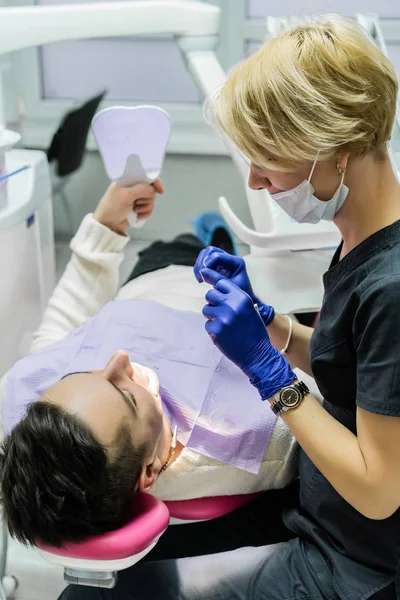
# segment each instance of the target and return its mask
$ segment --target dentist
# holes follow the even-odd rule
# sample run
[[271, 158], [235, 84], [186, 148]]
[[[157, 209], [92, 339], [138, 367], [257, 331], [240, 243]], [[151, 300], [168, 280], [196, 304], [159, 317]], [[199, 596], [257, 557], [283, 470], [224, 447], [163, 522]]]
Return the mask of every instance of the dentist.
[[[269, 41], [233, 73], [220, 92], [213, 107], [218, 124], [252, 161], [249, 182], [251, 189], [267, 189], [280, 207], [298, 223], [317, 223], [322, 219], [334, 221], [343, 239], [324, 278], [324, 301], [315, 331], [278, 314], [254, 295], [243, 260], [210, 247], [202, 251], [195, 266], [196, 277], [215, 286], [206, 296], [206, 330], [218, 348], [244, 371], [268, 408], [285, 421], [300, 444], [300, 506], [284, 515], [285, 525], [299, 537], [265, 559], [259, 581], [269, 582], [290, 567], [275, 592], [251, 596], [255, 598], [329, 597], [359, 600], [372, 597], [374, 591], [394, 596], [394, 581], [399, 575], [400, 545], [400, 324], [398, 306], [400, 295], [400, 187], [393, 173], [387, 150], [396, 108], [397, 77], [391, 64], [353, 21], [338, 16], [299, 25]], [[322, 406], [296, 377], [289, 363], [313, 375], [324, 399]], [[295, 593], [306, 570], [315, 582], [304, 595]]]

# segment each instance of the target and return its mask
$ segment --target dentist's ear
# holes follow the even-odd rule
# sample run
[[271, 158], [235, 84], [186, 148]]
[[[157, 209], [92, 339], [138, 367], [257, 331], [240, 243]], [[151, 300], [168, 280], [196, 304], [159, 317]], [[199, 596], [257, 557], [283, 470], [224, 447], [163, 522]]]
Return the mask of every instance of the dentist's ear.
[[146, 493], [150, 491], [156, 480], [159, 474], [162, 467], [160, 459], [156, 455], [149, 464], [144, 466], [139, 477], [139, 491]]
[[350, 155], [350, 154], [351, 153], [347, 152], [345, 153], [341, 153], [336, 155], [336, 165], [338, 172], [338, 176], [340, 177], [344, 174], [346, 173], [347, 166]]

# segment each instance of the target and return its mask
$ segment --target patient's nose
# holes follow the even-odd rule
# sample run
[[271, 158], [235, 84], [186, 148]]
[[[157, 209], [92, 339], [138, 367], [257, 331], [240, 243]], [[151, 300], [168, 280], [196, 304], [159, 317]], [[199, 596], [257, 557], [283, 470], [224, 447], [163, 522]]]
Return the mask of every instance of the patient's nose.
[[133, 373], [133, 369], [131, 365], [129, 355], [125, 351], [117, 350], [108, 362], [105, 368], [103, 373], [106, 378], [115, 383], [119, 379], [128, 377], [132, 378]]

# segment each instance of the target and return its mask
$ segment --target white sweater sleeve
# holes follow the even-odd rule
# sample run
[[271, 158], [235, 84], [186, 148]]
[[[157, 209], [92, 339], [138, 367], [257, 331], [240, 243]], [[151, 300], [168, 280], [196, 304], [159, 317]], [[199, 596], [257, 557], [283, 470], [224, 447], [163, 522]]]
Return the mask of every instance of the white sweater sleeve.
[[89, 214], [83, 220], [70, 245], [72, 252], [71, 258], [49, 301], [40, 326], [34, 335], [30, 351], [35, 352], [63, 338], [94, 315], [108, 302], [114, 299], [118, 288], [119, 278], [119, 268], [123, 258], [123, 249], [130, 238], [117, 234], [98, 222]]

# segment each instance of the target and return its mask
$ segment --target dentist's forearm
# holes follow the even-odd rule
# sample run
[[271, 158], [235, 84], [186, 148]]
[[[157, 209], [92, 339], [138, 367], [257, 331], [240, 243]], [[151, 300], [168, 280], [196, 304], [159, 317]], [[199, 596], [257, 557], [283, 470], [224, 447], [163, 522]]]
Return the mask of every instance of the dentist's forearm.
[[[285, 355], [290, 364], [300, 369], [306, 373], [312, 376], [310, 361], [310, 342], [313, 331], [312, 327], [307, 327], [298, 323], [293, 320], [293, 328], [292, 337], [287, 351]], [[289, 334], [289, 324], [286, 316], [276, 312], [274, 319], [267, 328], [268, 334], [272, 343], [276, 349], [281, 350], [286, 346]]]
[[310, 393], [304, 399], [300, 406], [294, 410], [283, 413], [282, 417], [293, 433], [298, 442], [310, 459], [341, 496], [359, 512], [370, 519], [380, 519], [389, 517], [398, 506], [394, 494], [386, 490], [373, 463], [369, 464], [366, 459], [366, 455], [357, 436], [330, 415]]

